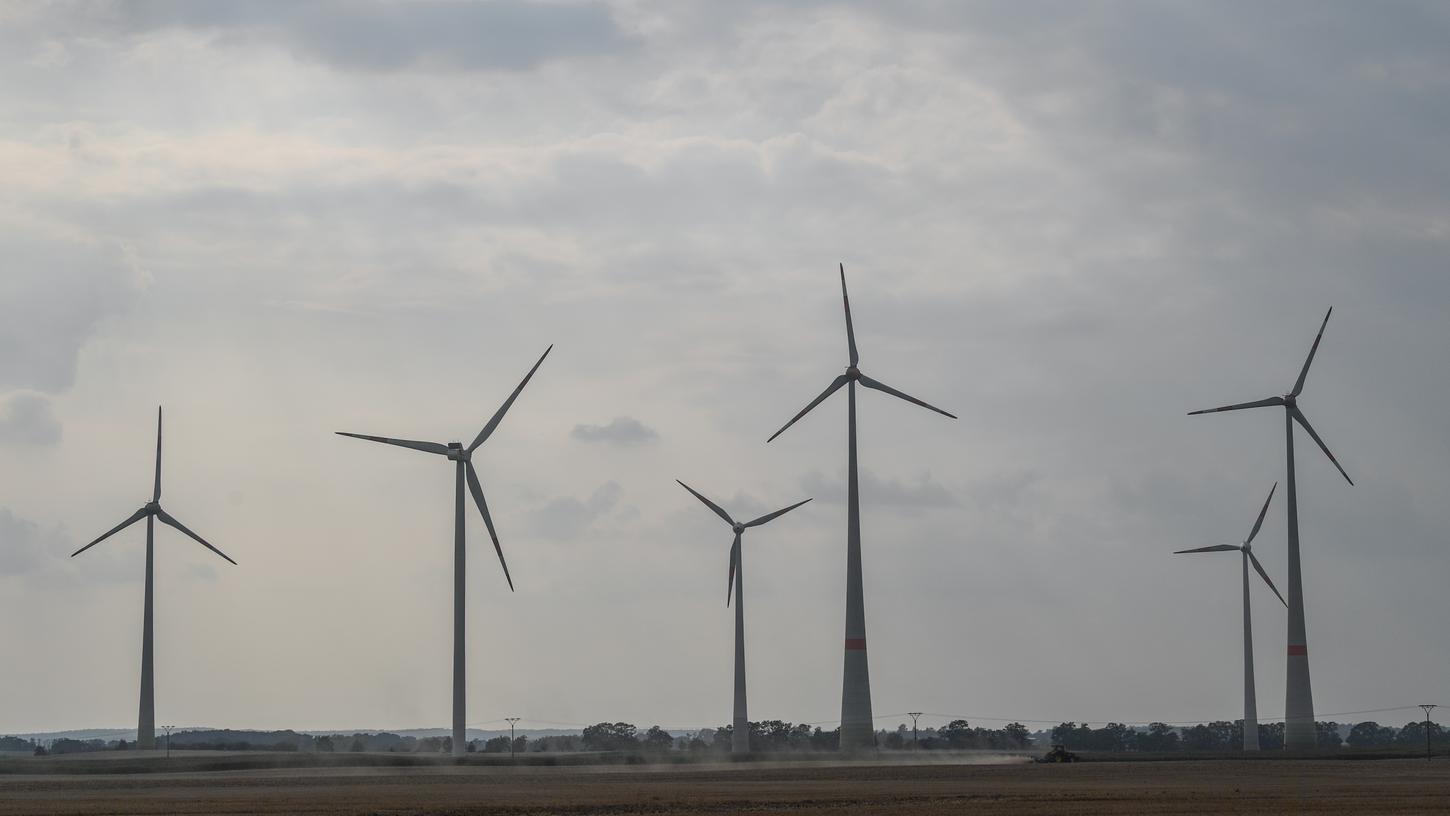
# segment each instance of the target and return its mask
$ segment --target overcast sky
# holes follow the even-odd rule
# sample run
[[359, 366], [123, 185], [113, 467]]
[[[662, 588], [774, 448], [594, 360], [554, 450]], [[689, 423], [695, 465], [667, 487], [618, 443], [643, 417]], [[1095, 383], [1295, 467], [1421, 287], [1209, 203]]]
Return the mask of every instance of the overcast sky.
[[[874, 710], [1031, 719], [1208, 721], [1242, 716], [1239, 564], [1235, 555], [1171, 556], [1172, 550], [1241, 540], [1284, 465], [1282, 414], [1269, 410], [1187, 418], [1187, 410], [1287, 392], [1327, 307], [1336, 307], [1300, 404], [1358, 485], [1350, 488], [1302, 433], [1298, 441], [1307, 624], [1317, 712], [1324, 715], [1450, 700], [1447, 306], [1450, 302], [1450, 11], [1434, 3], [618, 3], [6, 3], [0, 6], [0, 640], [5, 658], [0, 732], [135, 725], [145, 534], [139, 525], [72, 560], [65, 557], [149, 498], [156, 405], [167, 408], [164, 507], [239, 562], [234, 568], [165, 526], [157, 531], [157, 722], [253, 728], [397, 728], [445, 725], [450, 701], [452, 471], [443, 459], [333, 436], [333, 430], [468, 442], [549, 343], [555, 349], [476, 460], [518, 591], [510, 595], [476, 512], [469, 510], [469, 722], [720, 724], [729, 721], [733, 614], [724, 607], [729, 530], [673, 482], [678, 477], [747, 518], [813, 495], [815, 502], [747, 536], [744, 559], [751, 716], [835, 725], [840, 709], [844, 582], [845, 400], [838, 395], [769, 446], [764, 441], [846, 365], [836, 263], [846, 264], [863, 371], [962, 417], [956, 422], [867, 390], [860, 397], [864, 564]], [[1253, 588], [1261, 716], [1283, 713], [1284, 608], [1261, 584]], [[1282, 486], [1256, 547], [1271, 577], [1287, 588]]]

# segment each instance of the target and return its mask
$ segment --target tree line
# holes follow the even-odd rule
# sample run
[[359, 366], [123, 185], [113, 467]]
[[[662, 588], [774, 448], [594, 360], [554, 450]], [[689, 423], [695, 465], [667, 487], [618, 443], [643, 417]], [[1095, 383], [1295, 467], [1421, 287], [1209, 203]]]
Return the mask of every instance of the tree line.
[[[877, 747], [884, 750], [1043, 750], [1043, 737], [1074, 751], [1133, 752], [1230, 752], [1242, 749], [1242, 721], [1219, 721], [1188, 726], [1153, 723], [1145, 727], [1110, 722], [1096, 729], [1085, 723], [1063, 722], [1047, 732], [1035, 735], [1019, 722], [996, 729], [977, 727], [960, 718], [938, 727], [923, 728], [915, 732], [905, 724], [877, 732]], [[578, 734], [552, 734], [531, 739], [526, 735], [470, 740], [467, 751], [491, 754], [604, 752], [724, 754], [732, 750], [733, 726], [674, 733], [656, 725], [642, 731], [629, 722], [602, 722], [586, 727]], [[202, 730], [172, 733], [172, 747], [186, 750], [361, 752], [448, 754], [453, 749], [450, 736], [413, 737], [386, 732], [312, 735], [289, 731]], [[1352, 724], [1316, 722], [1319, 749], [1420, 749], [1426, 745], [1426, 723], [1417, 720], [1396, 728], [1369, 721]], [[839, 730], [778, 720], [750, 721], [750, 750], [767, 753], [834, 751], [839, 746]], [[0, 752], [24, 752], [44, 755], [134, 749], [126, 740], [82, 740], [62, 738], [44, 742], [0, 735]], [[1283, 748], [1283, 722], [1258, 725], [1261, 750], [1274, 750]], [[1431, 746], [1450, 749], [1450, 731], [1433, 722], [1428, 725]]]

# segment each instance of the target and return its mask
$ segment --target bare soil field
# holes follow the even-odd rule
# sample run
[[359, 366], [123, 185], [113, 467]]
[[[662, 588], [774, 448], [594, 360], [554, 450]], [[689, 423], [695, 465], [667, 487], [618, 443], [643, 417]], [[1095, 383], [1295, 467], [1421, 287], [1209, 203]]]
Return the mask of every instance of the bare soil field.
[[151, 760], [132, 758], [114, 764], [82, 766], [64, 758], [4, 762], [0, 769], [0, 814], [793, 814], [1248, 814], [1450, 814], [1450, 760], [1401, 759], [1362, 761], [1312, 759], [1281, 761], [1230, 759], [1170, 762], [1098, 762], [1040, 766], [1009, 757], [981, 763], [967, 759], [927, 764], [895, 762], [745, 763], [523, 767], [439, 762], [359, 767], [336, 762], [306, 768], [285, 757], [249, 756], [233, 761], [213, 755]]

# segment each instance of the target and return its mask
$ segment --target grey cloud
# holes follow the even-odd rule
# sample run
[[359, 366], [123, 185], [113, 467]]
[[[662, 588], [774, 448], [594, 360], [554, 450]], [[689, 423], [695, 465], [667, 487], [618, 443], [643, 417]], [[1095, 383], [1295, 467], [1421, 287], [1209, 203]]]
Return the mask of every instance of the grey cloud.
[[[912, 482], [904, 482], [895, 478], [882, 479], [868, 470], [861, 470], [859, 478], [862, 496], [869, 496], [870, 503], [900, 508], [950, 507], [960, 504], [959, 499], [945, 487], [932, 479], [930, 473], [925, 473]], [[818, 471], [811, 471], [799, 481], [805, 493], [819, 501], [836, 504], [844, 503], [847, 498], [847, 486], [844, 479], [828, 479]]]
[[60, 441], [62, 432], [60, 423], [53, 414], [51, 400], [40, 394], [21, 392], [0, 400], [0, 445], [49, 446]]
[[0, 576], [26, 574], [40, 569], [51, 555], [51, 546], [57, 539], [55, 534], [44, 531], [36, 524], [13, 514], [8, 508], [0, 507]]
[[631, 47], [633, 42], [616, 25], [607, 7], [592, 3], [541, 4], [520, 2], [469, 3], [426, 0], [419, 2], [297, 2], [199, 3], [158, 0], [121, 5], [113, 23], [135, 32], [180, 27], [218, 33], [223, 43], [274, 42], [306, 58], [319, 60], [344, 70], [382, 72], [417, 68], [447, 70], [525, 70], [555, 58], [608, 53]]
[[570, 541], [578, 539], [597, 521], [606, 516], [617, 507], [622, 491], [617, 483], [610, 481], [597, 488], [588, 499], [582, 501], [573, 497], [559, 497], [551, 500], [530, 514], [531, 529], [540, 536], [557, 541]]
[[570, 435], [574, 439], [586, 442], [602, 442], [625, 446], [638, 445], [658, 438], [657, 432], [632, 417], [621, 416], [604, 425], [579, 424], [575, 426]]

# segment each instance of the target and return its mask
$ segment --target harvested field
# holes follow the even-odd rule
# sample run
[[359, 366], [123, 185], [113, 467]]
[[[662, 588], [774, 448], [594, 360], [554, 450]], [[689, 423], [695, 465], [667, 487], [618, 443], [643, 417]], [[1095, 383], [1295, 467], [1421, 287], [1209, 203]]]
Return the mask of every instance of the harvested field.
[[[1068, 765], [935, 763], [748, 763], [639, 766], [507, 767], [440, 763], [405, 767], [255, 767], [288, 762], [287, 757], [249, 757], [250, 769], [110, 773], [94, 765], [77, 774], [66, 759], [5, 762], [0, 775], [0, 814], [314, 813], [319, 814], [700, 814], [713, 813], [796, 814], [1143, 814], [1442, 814], [1450, 812], [1450, 762], [1401, 759], [1369, 761], [1318, 760], [1268, 761], [1097, 762]], [[171, 768], [218, 761], [217, 757], [175, 757]]]

